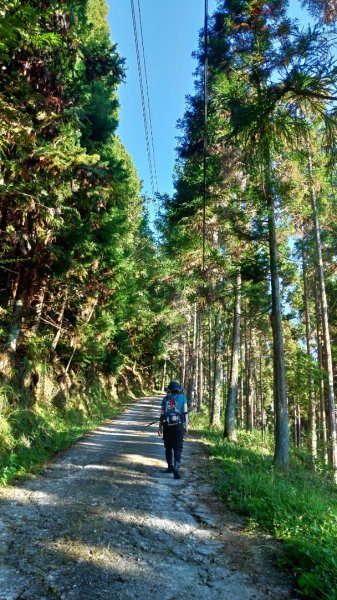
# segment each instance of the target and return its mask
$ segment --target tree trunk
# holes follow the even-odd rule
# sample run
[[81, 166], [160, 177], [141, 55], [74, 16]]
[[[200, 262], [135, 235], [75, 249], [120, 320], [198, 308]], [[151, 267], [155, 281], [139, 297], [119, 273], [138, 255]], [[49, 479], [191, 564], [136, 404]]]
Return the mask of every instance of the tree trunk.
[[198, 329], [199, 333], [198, 354], [198, 371], [199, 369], [198, 380], [199, 383], [198, 388], [197, 409], [200, 413], [202, 411], [202, 407], [204, 384], [204, 376], [203, 353], [203, 315], [201, 309], [199, 312], [199, 324]]
[[241, 309], [241, 273], [239, 269], [236, 279], [236, 293], [234, 311], [233, 330], [230, 375], [230, 379], [228, 393], [228, 397], [225, 414], [225, 418], [224, 437], [232, 441], [236, 441], [237, 437], [235, 429], [235, 412], [237, 399], [238, 385], [239, 362], [240, 346], [240, 331]]
[[164, 362], [162, 375], [161, 390], [163, 393], [165, 389], [166, 376], [167, 370], [167, 360], [165, 357]]
[[310, 188], [311, 207], [312, 207], [317, 258], [322, 319], [323, 336], [327, 373], [329, 429], [331, 449], [331, 459], [335, 483], [337, 483], [337, 437], [333, 373], [333, 368], [331, 347], [328, 314], [328, 309], [326, 293], [321, 242], [321, 238], [320, 225], [318, 213], [316, 196], [313, 183], [313, 172], [311, 151], [308, 143], [308, 165]]
[[245, 363], [246, 385], [246, 396], [245, 400], [246, 408], [246, 431], [253, 431], [253, 409], [252, 402], [253, 398], [252, 375], [252, 341], [251, 337], [252, 333], [251, 326], [251, 317], [245, 319], [246, 326], [245, 327], [246, 331], [245, 338]]
[[259, 357], [259, 377], [260, 397], [261, 419], [261, 427], [262, 441], [264, 445], [266, 438], [266, 414], [264, 402], [263, 378], [263, 349], [262, 340], [260, 340]]
[[43, 311], [47, 287], [47, 280], [45, 279], [41, 281], [41, 286], [36, 299], [35, 310], [35, 318], [34, 323], [32, 327], [32, 332], [37, 333], [40, 323]]
[[[240, 363], [239, 386], [239, 413], [240, 429], [245, 430], [245, 365], [246, 361], [245, 352], [245, 345], [246, 347], [245, 340], [246, 332], [244, 327], [241, 332], [244, 339], [242, 340], [240, 348]], [[246, 318], [243, 323], [246, 325]]]
[[320, 427], [321, 437], [323, 444], [323, 450], [324, 464], [328, 465], [327, 429], [326, 416], [325, 389], [324, 383], [323, 364], [321, 326], [321, 315], [320, 302], [318, 296], [318, 287], [315, 285], [315, 301], [316, 321], [317, 353], [319, 373], [319, 388], [320, 410]]
[[276, 230], [275, 205], [272, 193], [267, 193], [268, 220], [269, 238], [270, 268], [272, 296], [272, 313], [271, 317], [273, 337], [273, 365], [274, 387], [275, 425], [275, 441], [274, 464], [283, 467], [287, 467], [289, 463], [289, 434], [288, 411], [286, 388], [284, 353], [282, 325], [282, 316], [281, 307], [277, 241]]
[[23, 297], [18, 297], [15, 301], [13, 312], [13, 319], [10, 331], [7, 340], [7, 344], [8, 348], [14, 352], [16, 351], [19, 337], [21, 332], [21, 325], [23, 309]]
[[213, 366], [214, 364], [214, 387], [212, 403], [211, 424], [212, 426], [216, 426], [220, 425], [221, 401], [221, 359], [222, 337], [220, 317], [219, 309], [216, 314], [215, 329], [215, 348]]
[[193, 336], [191, 358], [191, 379], [190, 402], [190, 406], [191, 410], [195, 410], [197, 402], [196, 401], [196, 396], [197, 374], [197, 305], [195, 302], [194, 306], [193, 323]]
[[294, 442], [295, 448], [298, 448], [299, 447], [298, 438], [298, 415], [297, 411], [298, 407], [297, 399], [294, 404]]
[[308, 382], [309, 400], [310, 422], [310, 442], [312, 462], [315, 468], [317, 458], [317, 441], [316, 418], [315, 390], [314, 387], [314, 378], [312, 362], [312, 337], [310, 313], [308, 280], [307, 269], [307, 254], [304, 245], [304, 240], [302, 246], [302, 266], [303, 276], [304, 298], [304, 308], [306, 332], [306, 343], [308, 366]]
[[183, 343], [182, 341], [181, 360], [180, 378], [180, 382], [183, 387], [185, 387], [186, 371], [186, 337], [184, 334]]
[[[98, 303], [98, 295], [96, 295], [91, 301], [88, 305], [86, 310], [88, 314], [84, 313], [84, 323], [82, 324], [86, 325], [90, 322], [93, 315], [96, 307]], [[70, 358], [66, 367], [65, 373], [67, 374], [70, 368], [76, 350], [78, 346], [76, 342], [77, 341], [74, 341], [73, 350]]]
[[296, 434], [297, 440], [297, 447], [300, 448], [302, 444], [302, 430], [301, 415], [301, 411], [300, 404], [298, 398], [296, 400], [296, 424], [297, 436]]
[[240, 429], [244, 429], [244, 388], [243, 365], [243, 352], [242, 350], [243, 346], [241, 346], [240, 351], [240, 365], [241, 365], [239, 377], [239, 400], [238, 423], [238, 427], [240, 427]]
[[199, 397], [200, 377], [199, 366], [200, 361], [199, 350], [199, 337], [198, 318], [197, 320], [197, 331], [196, 340], [195, 361], [195, 371], [194, 392], [194, 407], [197, 411], [198, 407]]
[[51, 347], [51, 351], [55, 351], [61, 335], [63, 320], [64, 314], [68, 299], [68, 290], [66, 289], [64, 293], [63, 300], [60, 312], [58, 319], [58, 328], [53, 340]]
[[26, 309], [27, 303], [28, 282], [29, 278], [28, 277], [26, 267], [21, 267], [21, 268], [16, 287], [16, 294], [13, 306], [13, 311], [11, 327], [7, 339], [6, 345], [10, 351], [16, 352], [19, 338], [21, 333], [22, 323], [24, 313], [24, 309]]
[[209, 308], [208, 335], [208, 401], [210, 408], [211, 406], [213, 393], [212, 376], [213, 369], [212, 368], [212, 307], [210, 304]]

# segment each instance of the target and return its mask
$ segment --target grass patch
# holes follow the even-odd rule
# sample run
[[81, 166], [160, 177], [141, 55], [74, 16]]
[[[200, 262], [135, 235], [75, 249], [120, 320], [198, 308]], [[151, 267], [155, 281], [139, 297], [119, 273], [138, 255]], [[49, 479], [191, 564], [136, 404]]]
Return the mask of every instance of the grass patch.
[[191, 424], [209, 443], [211, 456], [216, 462], [217, 468], [213, 470], [218, 492], [232, 510], [248, 517], [251, 528], [257, 528], [271, 534], [276, 538], [283, 541], [287, 560], [297, 575], [299, 588], [306, 598], [333, 600], [337, 600], [337, 487], [325, 478], [323, 474], [314, 473], [308, 468], [294, 460], [287, 472], [274, 468], [272, 463], [273, 455], [271, 443], [263, 447], [260, 434], [256, 433], [238, 432], [238, 443], [230, 443], [222, 439], [222, 430], [209, 430], [207, 415], [192, 415]]
[[95, 428], [105, 420], [114, 417], [123, 410], [123, 406], [113, 405], [97, 394], [93, 394], [90, 403], [90, 413], [79, 399], [75, 398], [67, 403], [66, 407], [58, 408], [50, 404], [36, 405], [31, 408], [20, 407], [8, 411], [5, 416], [0, 416], [0, 485], [7, 485], [13, 478], [20, 477], [38, 470], [49, 458], [59, 451], [74, 443], [85, 433]]

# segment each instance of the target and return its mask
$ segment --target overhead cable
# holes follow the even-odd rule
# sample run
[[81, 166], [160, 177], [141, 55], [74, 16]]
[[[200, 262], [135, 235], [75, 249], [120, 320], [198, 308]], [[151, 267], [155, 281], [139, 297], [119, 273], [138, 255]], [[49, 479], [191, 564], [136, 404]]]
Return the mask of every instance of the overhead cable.
[[138, 8], [139, 20], [141, 39], [142, 51], [144, 70], [145, 81], [145, 85], [147, 100], [147, 104], [149, 120], [149, 127], [151, 142], [153, 165], [154, 182], [155, 182], [156, 191], [158, 191], [157, 173], [155, 156], [154, 143], [153, 132], [151, 111], [148, 82], [146, 62], [145, 53], [143, 32], [141, 11], [140, 0], [137, 0], [138, 4]]
[[[133, 28], [136, 52], [138, 72], [139, 78], [141, 97], [142, 108], [144, 128], [148, 161], [151, 186], [153, 196], [155, 196], [156, 191], [153, 161], [151, 151], [150, 134], [153, 140], [152, 129], [149, 135], [149, 126], [148, 122], [145, 98], [143, 77], [140, 54], [138, 38], [136, 17], [134, 0], [131, 0], [131, 7], [133, 24]], [[143, 54], [143, 62], [145, 65], [145, 54]], [[142, 48], [144, 48], [143, 37], [142, 38]], [[139, 11], [140, 9], [139, 5], [138, 3]], [[148, 90], [147, 92], [147, 98], [148, 96]]]

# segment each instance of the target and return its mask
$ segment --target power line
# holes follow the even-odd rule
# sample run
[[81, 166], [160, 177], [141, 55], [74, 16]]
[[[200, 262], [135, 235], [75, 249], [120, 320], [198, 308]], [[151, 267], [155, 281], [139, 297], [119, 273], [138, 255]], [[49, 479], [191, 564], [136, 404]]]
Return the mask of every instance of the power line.
[[154, 179], [157, 192], [158, 190], [158, 186], [156, 164], [154, 146], [153, 130], [152, 123], [151, 109], [150, 104], [149, 93], [147, 72], [145, 54], [143, 33], [142, 20], [140, 2], [140, 0], [137, 0], [138, 4], [138, 8], [140, 29], [142, 50], [144, 70], [145, 80], [145, 86], [147, 99], [147, 103], [149, 119], [149, 127], [151, 140], [152, 152], [153, 163]]
[[[130, 0], [131, 2], [131, 6], [133, 25], [134, 36], [136, 51], [137, 62], [139, 79], [140, 87], [142, 108], [144, 127], [146, 144], [150, 178], [152, 191], [153, 196], [155, 196], [156, 189], [155, 188], [155, 181], [154, 172], [153, 161], [151, 153], [151, 148], [146, 106], [144, 90], [143, 75], [142, 71], [140, 54], [138, 38], [136, 18], [135, 8], [134, 4], [134, 0]], [[143, 61], [145, 66], [145, 55], [143, 52]], [[144, 50], [143, 38], [142, 36], [142, 47]], [[153, 140], [152, 130], [151, 128], [151, 136]], [[147, 91], [147, 98], [148, 96], [148, 89]], [[140, 13], [140, 6], [139, 11]]]
[[143, 118], [145, 134], [148, 160], [150, 176], [152, 192], [154, 196], [155, 191], [154, 186], [154, 180], [152, 162], [150, 148], [148, 127], [146, 109], [144, 91], [143, 80], [139, 48], [137, 29], [135, 9], [134, 4], [134, 0], [131, 0], [131, 5], [133, 24], [134, 38], [135, 42], [137, 62], [139, 79], [140, 87]]

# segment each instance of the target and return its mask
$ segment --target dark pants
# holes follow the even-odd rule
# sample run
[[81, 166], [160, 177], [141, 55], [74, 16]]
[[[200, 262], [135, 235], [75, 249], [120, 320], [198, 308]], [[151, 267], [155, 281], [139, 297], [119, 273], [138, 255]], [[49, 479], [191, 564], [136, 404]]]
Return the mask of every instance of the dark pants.
[[165, 454], [168, 466], [173, 465], [173, 456], [174, 458], [174, 464], [179, 463], [180, 464], [183, 447], [183, 424], [178, 424], [180, 425], [170, 427], [164, 424], [163, 433], [163, 438], [165, 449]]

